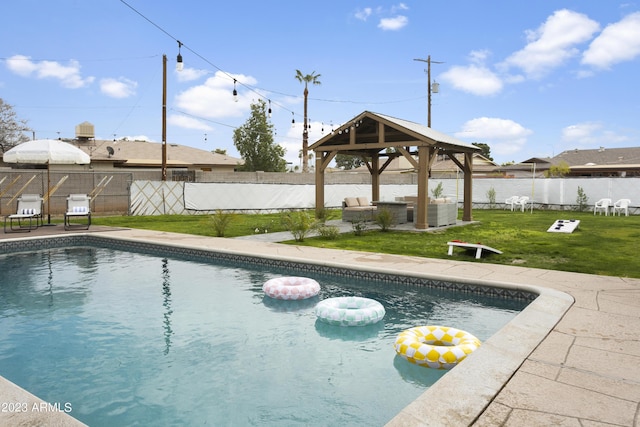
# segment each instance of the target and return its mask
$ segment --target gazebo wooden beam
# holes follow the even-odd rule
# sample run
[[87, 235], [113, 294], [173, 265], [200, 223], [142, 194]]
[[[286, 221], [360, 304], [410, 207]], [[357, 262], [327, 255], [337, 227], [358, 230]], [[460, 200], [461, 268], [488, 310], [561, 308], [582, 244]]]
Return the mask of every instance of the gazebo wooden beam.
[[384, 142], [370, 142], [364, 143], [360, 142], [352, 144], [349, 143], [345, 144], [334, 144], [324, 147], [319, 151], [347, 151], [370, 150], [382, 150], [390, 147], [399, 146], [431, 146], [433, 144], [416, 141], [388, 141]]
[[397, 151], [403, 155], [415, 169], [419, 169], [419, 162], [414, 159], [409, 151], [403, 147], [399, 146], [400, 147], [395, 147]]

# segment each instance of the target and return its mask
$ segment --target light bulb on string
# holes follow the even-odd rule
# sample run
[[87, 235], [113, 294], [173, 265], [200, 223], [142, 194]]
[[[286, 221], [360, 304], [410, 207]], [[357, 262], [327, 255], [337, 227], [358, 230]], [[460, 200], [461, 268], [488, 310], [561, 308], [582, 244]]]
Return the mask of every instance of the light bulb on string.
[[235, 78], [234, 81], [234, 86], [233, 93], [234, 101], [237, 102], [238, 102], [238, 93], [236, 88], [236, 84], [237, 80]]
[[177, 57], [176, 70], [178, 71], [182, 71], [184, 67], [183, 60], [180, 50], [180, 49], [183, 44], [178, 40], [177, 42], [179, 47], [179, 51]]

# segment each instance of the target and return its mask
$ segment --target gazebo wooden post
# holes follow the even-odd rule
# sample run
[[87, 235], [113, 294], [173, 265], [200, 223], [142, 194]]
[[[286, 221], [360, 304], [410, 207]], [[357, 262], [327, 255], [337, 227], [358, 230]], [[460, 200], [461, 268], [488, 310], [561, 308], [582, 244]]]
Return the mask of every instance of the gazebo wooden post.
[[315, 159], [316, 164], [315, 171], [315, 208], [316, 218], [320, 218], [323, 208], [324, 210], [324, 183], [325, 185], [324, 172], [323, 162], [324, 152], [316, 152]]
[[472, 187], [473, 165], [473, 153], [469, 152], [464, 152], [464, 178], [464, 197], [463, 212], [462, 221], [472, 221]]
[[371, 157], [371, 176], [372, 194], [371, 192], [372, 201], [380, 201], [380, 179], [379, 156], [379, 152], [374, 152]]
[[418, 172], [417, 198], [418, 196], [417, 204], [414, 208], [415, 220], [415, 229], [427, 229], [428, 227], [427, 217], [428, 185], [428, 171], [429, 149], [427, 146], [418, 146], [418, 161], [419, 165]]

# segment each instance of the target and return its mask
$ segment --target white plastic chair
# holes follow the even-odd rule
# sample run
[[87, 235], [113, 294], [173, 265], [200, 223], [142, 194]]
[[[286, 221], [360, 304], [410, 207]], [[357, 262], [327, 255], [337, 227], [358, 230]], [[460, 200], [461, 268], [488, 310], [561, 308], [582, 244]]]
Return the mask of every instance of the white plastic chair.
[[604, 198], [597, 201], [594, 206], [594, 214], [595, 216], [596, 212], [600, 212], [600, 213], [604, 212], [605, 216], [608, 216], [609, 208], [612, 204], [612, 200], [608, 198]]
[[613, 208], [613, 214], [615, 215], [616, 213], [620, 215], [623, 211], [625, 213], [625, 217], [629, 215], [628, 210], [629, 204], [630, 206], [631, 200], [629, 199], [620, 199], [614, 203]]
[[517, 201], [519, 198], [519, 196], [511, 196], [505, 200], [505, 208], [506, 210], [507, 206], [511, 208], [509, 209], [512, 211], [514, 210], [514, 206]]
[[521, 196], [523, 197], [519, 197], [517, 201], [514, 203], [515, 205], [520, 207], [522, 212], [524, 212], [526, 206], [529, 200], [529, 197], [527, 196]]

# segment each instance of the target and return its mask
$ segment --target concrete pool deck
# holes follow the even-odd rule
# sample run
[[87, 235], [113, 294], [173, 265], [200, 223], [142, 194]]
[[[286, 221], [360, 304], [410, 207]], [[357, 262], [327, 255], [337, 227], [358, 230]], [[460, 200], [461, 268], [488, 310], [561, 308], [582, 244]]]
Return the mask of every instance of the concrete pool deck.
[[[542, 295], [460, 365], [451, 371], [390, 421], [388, 426], [454, 426], [465, 425], [488, 426], [540, 426], [544, 425], [589, 426], [605, 425], [640, 426], [640, 280], [490, 264], [486, 262], [462, 261], [455, 255], [449, 259], [435, 259], [287, 245], [272, 242], [283, 237], [258, 235], [241, 239], [213, 238], [142, 230], [93, 227], [91, 232], [110, 238], [133, 240], [298, 261], [358, 269], [400, 273], [462, 281], [536, 290]], [[78, 425], [68, 416], [54, 424], [44, 423], [33, 414], [0, 413], [0, 425]], [[0, 381], [0, 402], [19, 402], [22, 397], [11, 385]], [[0, 235], [0, 239], [15, 238], [41, 238], [47, 234], [61, 234], [63, 227], [50, 227], [57, 229], [31, 233]]]

